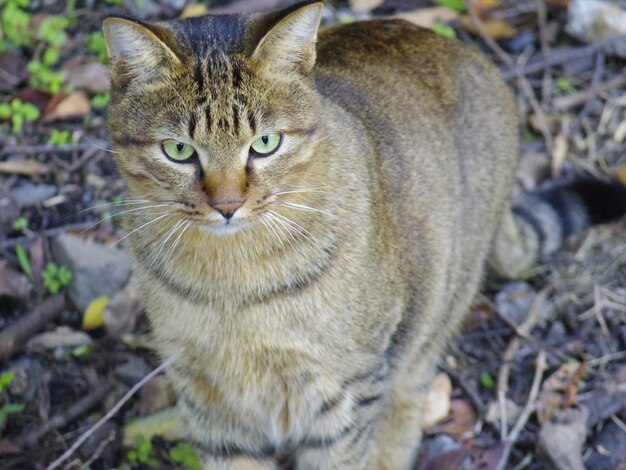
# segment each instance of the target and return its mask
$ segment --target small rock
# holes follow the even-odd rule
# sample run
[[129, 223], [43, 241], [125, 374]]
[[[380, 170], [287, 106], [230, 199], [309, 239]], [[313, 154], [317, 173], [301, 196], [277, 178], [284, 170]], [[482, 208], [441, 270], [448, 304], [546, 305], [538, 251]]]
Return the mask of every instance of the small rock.
[[97, 244], [86, 242], [76, 237], [67, 234], [59, 236], [53, 243], [52, 248], [55, 261], [59, 264], [67, 266], [72, 272], [74, 277], [69, 289], [69, 295], [75, 305], [80, 311], [84, 311], [93, 299], [102, 295], [111, 296], [123, 289], [127, 283], [131, 273], [131, 263], [129, 255], [124, 250]]
[[57, 191], [56, 186], [44, 184], [37, 185], [29, 182], [25, 182], [13, 191], [13, 196], [19, 208], [25, 208], [34, 206], [55, 195]]
[[23, 356], [11, 364], [10, 370], [14, 372], [14, 379], [9, 386], [10, 393], [18, 397], [24, 402], [29, 402], [34, 401], [36, 396], [42, 385], [45, 371], [42, 365], [38, 360]]
[[[626, 34], [626, 10], [622, 8], [613, 1], [599, 0], [573, 0], [569, 3], [568, 12], [568, 22], [566, 28], [568, 33], [577, 38], [589, 43], [600, 41], [614, 35], [622, 35]], [[622, 57], [626, 57], [626, 39], [622, 38], [612, 42], [607, 48], [608, 52]]]
[[[505, 409], [506, 421], [509, 427], [512, 428], [521, 413], [521, 410], [519, 406], [509, 398], [505, 398]], [[500, 426], [501, 421], [501, 414], [500, 405], [497, 400], [491, 400], [488, 405], [485, 420], [489, 423]]]
[[141, 357], [131, 357], [127, 362], [116, 367], [114, 371], [115, 376], [124, 383], [129, 386], [133, 386], [147, 375], [149, 374], [151, 370], [147, 363]]
[[496, 307], [501, 314], [505, 316], [518, 325], [522, 323], [526, 317], [531, 306], [537, 294], [527, 282], [515, 281], [506, 284], [502, 290], [496, 295], [495, 299]]

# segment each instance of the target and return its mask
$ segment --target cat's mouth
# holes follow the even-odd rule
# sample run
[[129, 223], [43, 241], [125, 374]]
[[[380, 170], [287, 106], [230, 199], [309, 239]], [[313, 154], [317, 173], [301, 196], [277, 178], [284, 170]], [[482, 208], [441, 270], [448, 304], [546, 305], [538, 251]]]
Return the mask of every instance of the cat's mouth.
[[250, 221], [243, 219], [233, 219], [218, 223], [210, 223], [204, 222], [198, 223], [198, 227], [203, 231], [214, 235], [223, 236], [232, 235], [252, 225]]

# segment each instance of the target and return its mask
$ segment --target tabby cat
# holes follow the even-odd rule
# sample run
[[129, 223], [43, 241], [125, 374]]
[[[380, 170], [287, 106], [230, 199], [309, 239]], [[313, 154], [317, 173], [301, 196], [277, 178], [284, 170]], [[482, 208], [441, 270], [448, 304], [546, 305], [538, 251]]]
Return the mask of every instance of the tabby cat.
[[284, 466], [301, 469], [410, 469], [420, 442], [423, 399], [442, 348], [457, 330], [479, 286], [486, 262], [499, 275], [514, 277], [560, 246], [564, 237], [593, 223], [616, 218], [626, 212], [626, 191], [619, 183], [588, 180], [558, 185], [524, 196], [511, 207], [510, 196], [518, 155], [518, 122], [513, 98], [493, 64], [458, 42], [399, 20], [360, 22], [326, 29], [318, 34], [322, 2], [304, 2], [282, 11], [265, 14], [210, 16], [152, 23], [109, 17], [103, 25], [112, 67], [112, 99], [109, 122], [117, 163], [137, 207], [128, 211], [128, 226], [136, 231], [129, 240], [160, 354], [177, 357], [168, 372], [179, 395], [179, 406], [207, 469], [266, 469]]

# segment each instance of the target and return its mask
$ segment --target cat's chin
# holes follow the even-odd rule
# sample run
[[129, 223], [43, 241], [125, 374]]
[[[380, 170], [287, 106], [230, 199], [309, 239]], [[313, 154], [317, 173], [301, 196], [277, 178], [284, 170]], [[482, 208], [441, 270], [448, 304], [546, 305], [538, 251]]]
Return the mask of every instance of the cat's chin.
[[232, 223], [224, 224], [203, 224], [198, 226], [203, 232], [208, 233], [219, 236], [228, 236], [233, 235], [241, 231], [250, 225], [248, 222], [237, 221]]

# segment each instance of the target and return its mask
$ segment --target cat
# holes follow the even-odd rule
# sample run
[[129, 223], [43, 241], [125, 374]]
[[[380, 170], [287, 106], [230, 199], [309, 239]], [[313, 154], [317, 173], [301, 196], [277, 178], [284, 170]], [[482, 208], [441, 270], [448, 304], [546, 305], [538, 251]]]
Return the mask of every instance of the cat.
[[556, 184], [510, 201], [518, 157], [518, 120], [514, 99], [492, 64], [473, 49], [399, 19], [358, 22], [319, 30], [322, 2], [305, 2], [277, 12], [202, 17], [150, 23], [108, 17], [103, 26], [112, 70], [112, 100], [109, 113], [109, 131], [119, 169], [137, 206], [128, 212], [129, 244], [160, 354], [177, 358], [168, 370], [191, 438], [202, 456], [204, 468], [411, 469], [420, 443], [422, 405], [440, 353], [461, 324], [487, 268], [499, 275], [514, 278], [560, 247], [565, 237], [595, 223], [616, 219], [626, 212], [626, 190], [620, 182], [585, 179]]

